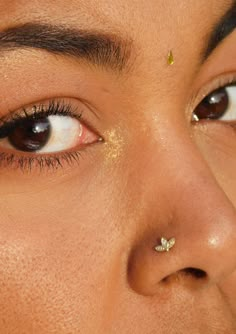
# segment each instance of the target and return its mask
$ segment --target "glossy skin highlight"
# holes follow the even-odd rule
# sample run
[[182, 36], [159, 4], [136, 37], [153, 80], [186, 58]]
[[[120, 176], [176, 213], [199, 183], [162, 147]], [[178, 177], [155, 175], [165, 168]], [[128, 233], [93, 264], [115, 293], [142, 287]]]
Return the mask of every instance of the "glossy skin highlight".
[[[1, 117], [23, 106], [54, 98], [70, 99], [81, 110], [86, 121], [104, 140], [82, 150], [80, 162], [57, 169], [23, 171], [15, 167], [0, 166], [0, 333], [11, 334], [73, 333], [141, 334], [166, 333], [217, 334], [236, 332], [236, 255], [236, 136], [235, 129], [219, 122], [205, 121], [195, 124], [191, 121], [193, 111], [205, 96], [222, 84], [227, 86], [229, 78], [236, 77], [236, 31], [232, 32], [214, 51], [205, 63], [201, 64], [202, 55], [212, 28], [232, 5], [232, 1], [224, 0], [194, 1], [130, 0], [108, 1], [74, 0], [69, 3], [63, 0], [53, 1], [16, 0], [2, 1], [0, 7], [1, 31], [20, 23], [44, 21], [53, 24], [64, 24], [74, 28], [92, 29], [117, 35], [133, 42], [128, 69], [118, 74], [109, 69], [97, 67], [82, 61], [33, 49], [16, 50], [5, 54], [0, 58], [1, 92], [0, 109]], [[168, 253], [156, 253], [154, 249], [161, 237], [176, 239], [176, 244]], [[167, 55], [172, 49], [175, 64], [168, 66]], [[204, 271], [205, 277], [197, 277], [189, 268]]]

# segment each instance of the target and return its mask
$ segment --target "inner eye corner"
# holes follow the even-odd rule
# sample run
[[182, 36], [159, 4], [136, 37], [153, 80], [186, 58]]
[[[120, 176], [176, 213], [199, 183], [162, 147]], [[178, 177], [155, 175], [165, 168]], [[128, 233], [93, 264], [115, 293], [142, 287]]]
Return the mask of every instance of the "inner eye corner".
[[97, 142], [102, 144], [103, 143], [107, 142], [105, 140], [105, 138], [104, 138], [100, 135], [98, 135], [98, 138]]
[[194, 110], [191, 115], [190, 120], [191, 124], [195, 125], [195, 124], [199, 122], [200, 120], [194, 112]]

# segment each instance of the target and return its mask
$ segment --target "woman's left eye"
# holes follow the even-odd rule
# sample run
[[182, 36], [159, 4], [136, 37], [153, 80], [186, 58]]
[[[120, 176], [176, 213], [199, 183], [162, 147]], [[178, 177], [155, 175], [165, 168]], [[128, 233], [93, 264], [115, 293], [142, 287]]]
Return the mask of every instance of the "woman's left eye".
[[199, 121], [203, 119], [211, 120], [230, 121], [236, 121], [236, 85], [226, 86], [222, 88], [217, 89], [204, 98], [201, 102], [195, 109], [193, 115], [193, 121]]
[[50, 115], [52, 116], [27, 117], [18, 121], [10, 127], [6, 133], [0, 131], [0, 137], [5, 139], [0, 140], [0, 148], [9, 148], [21, 151], [35, 153], [52, 153], [69, 150], [75, 147], [87, 145], [92, 143], [98, 140], [98, 136], [81, 123], [78, 119], [68, 116]]

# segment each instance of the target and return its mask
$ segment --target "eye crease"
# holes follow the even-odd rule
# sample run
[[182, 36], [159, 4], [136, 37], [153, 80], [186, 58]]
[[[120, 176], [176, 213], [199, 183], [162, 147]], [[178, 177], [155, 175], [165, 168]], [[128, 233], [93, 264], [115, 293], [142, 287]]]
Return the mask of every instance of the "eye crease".
[[102, 140], [98, 135], [85, 124], [82, 118], [82, 113], [78, 114], [69, 103], [62, 101], [52, 101], [45, 105], [35, 105], [30, 110], [24, 109], [19, 114], [14, 114], [0, 126], [0, 164], [10, 164], [20, 162], [21, 166], [30, 167], [35, 166], [35, 163], [40, 163], [41, 167], [47, 165], [51, 167], [57, 167], [62, 166], [61, 159], [66, 160], [70, 163], [78, 159], [80, 150], [84, 149], [88, 146]]

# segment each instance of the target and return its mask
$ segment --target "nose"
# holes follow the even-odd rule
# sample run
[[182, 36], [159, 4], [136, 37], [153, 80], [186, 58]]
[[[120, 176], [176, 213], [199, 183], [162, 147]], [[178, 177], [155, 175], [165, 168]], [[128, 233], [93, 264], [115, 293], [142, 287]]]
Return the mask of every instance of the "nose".
[[[219, 284], [230, 276], [236, 269], [236, 216], [234, 207], [217, 182], [207, 164], [203, 159], [196, 146], [192, 143], [176, 139], [173, 149], [169, 149], [162, 157], [158, 156], [158, 172], [155, 158], [146, 170], [145, 179], [146, 184], [151, 184], [144, 200], [147, 204], [141, 206], [144, 208], [140, 220], [139, 232], [135, 235], [129, 256], [128, 273], [130, 285], [137, 292], [144, 295], [155, 295], [166, 282], [202, 287], [211, 284]], [[162, 236], [167, 239], [175, 238], [175, 244], [169, 251], [157, 252], [155, 246], [160, 245]], [[177, 150], [181, 158], [176, 157]], [[163, 161], [161, 168], [159, 161]], [[148, 175], [152, 175], [150, 180]], [[162, 177], [158, 176], [159, 172]]]

